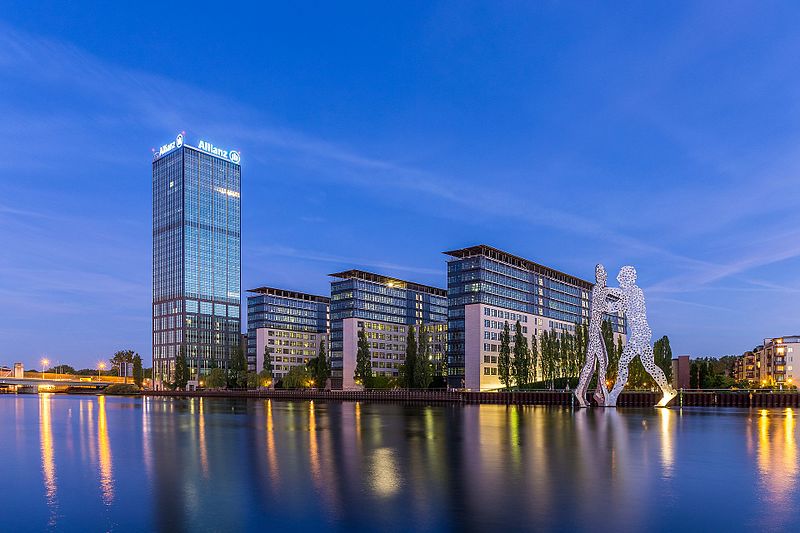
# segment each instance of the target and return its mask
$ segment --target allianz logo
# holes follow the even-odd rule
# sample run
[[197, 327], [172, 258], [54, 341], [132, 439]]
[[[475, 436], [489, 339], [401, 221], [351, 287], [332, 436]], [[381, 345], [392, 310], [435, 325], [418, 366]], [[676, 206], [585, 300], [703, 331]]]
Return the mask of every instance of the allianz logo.
[[232, 150], [228, 151], [214, 146], [212, 143], [205, 141], [200, 140], [198, 144], [199, 149], [209, 153], [229, 160], [234, 163], [238, 164], [240, 161], [240, 155], [238, 151]]
[[183, 134], [178, 134], [176, 138], [173, 142], [161, 146], [159, 152], [159, 157], [170, 151], [183, 145]]

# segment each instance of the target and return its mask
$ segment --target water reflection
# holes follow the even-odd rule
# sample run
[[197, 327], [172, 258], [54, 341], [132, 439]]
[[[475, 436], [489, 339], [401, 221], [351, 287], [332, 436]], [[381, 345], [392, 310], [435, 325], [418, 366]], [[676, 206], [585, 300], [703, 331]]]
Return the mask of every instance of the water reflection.
[[[132, 530], [204, 530], [289, 529], [477, 531], [527, 529], [573, 531], [595, 527], [600, 516], [605, 527], [631, 530], [666, 531], [677, 517], [692, 516], [693, 527], [712, 530], [751, 528], [785, 529], [793, 524], [800, 501], [796, 410], [573, 410], [555, 407], [485, 406], [434, 406], [356, 403], [292, 402], [265, 400], [75, 398], [46, 395], [0, 399], [0, 415], [16, 428], [16, 438], [0, 439], [0, 453], [9, 460], [0, 464], [0, 477], [24, 481], [8, 493], [6, 506], [42, 520], [34, 524], [18, 523], [25, 530], [79, 524], [90, 530], [114, 529], [116, 523]], [[38, 449], [32, 459], [25, 451]]]
[[762, 517], [762, 524], [769, 527], [779, 528], [788, 519], [796, 518], [798, 474], [796, 431], [796, 417], [794, 409], [788, 408], [782, 411], [761, 409], [757, 418], [758, 443], [757, 448], [757, 460], [760, 486], [762, 493], [759, 498], [765, 507]]
[[52, 430], [51, 407], [52, 393], [43, 393], [39, 395], [39, 425], [41, 458], [42, 470], [44, 480], [45, 496], [46, 503], [49, 510], [49, 515], [48, 526], [53, 526], [56, 524], [58, 511], [57, 492], [57, 484], [54, 455], [54, 446]]
[[112, 469], [112, 459], [111, 448], [109, 442], [106, 412], [106, 396], [100, 396], [97, 398], [98, 406], [98, 431], [97, 438], [99, 453], [99, 463], [100, 485], [103, 501], [107, 506], [112, 504], [114, 497], [114, 483]]

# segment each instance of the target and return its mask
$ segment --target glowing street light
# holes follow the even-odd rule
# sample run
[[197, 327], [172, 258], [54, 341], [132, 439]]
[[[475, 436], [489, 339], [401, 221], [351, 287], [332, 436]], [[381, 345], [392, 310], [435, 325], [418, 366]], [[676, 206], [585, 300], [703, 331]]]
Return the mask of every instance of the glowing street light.
[[98, 370], [98, 379], [100, 379], [100, 375], [101, 371], [105, 369], [106, 366], [104, 362], [99, 362], [97, 366]]
[[45, 358], [42, 358], [40, 362], [42, 367], [42, 378], [40, 379], [44, 379], [44, 375], [46, 366], [49, 365], [49, 360]]

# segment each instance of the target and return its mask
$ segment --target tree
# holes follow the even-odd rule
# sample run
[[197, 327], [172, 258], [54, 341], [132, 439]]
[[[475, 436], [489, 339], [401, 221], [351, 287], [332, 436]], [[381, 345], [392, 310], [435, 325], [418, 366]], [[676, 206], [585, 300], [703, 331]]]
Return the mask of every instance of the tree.
[[264, 355], [262, 365], [262, 369], [260, 375], [263, 379], [272, 380], [273, 376], [273, 368], [272, 361], [271, 352], [268, 345], [264, 345]]
[[527, 338], [523, 335], [520, 321], [518, 320], [515, 325], [514, 348], [514, 352], [513, 367], [517, 385], [519, 388], [529, 383], [530, 371], [530, 356]]
[[507, 388], [509, 387], [512, 379], [511, 372], [512, 371], [511, 364], [510, 331], [508, 323], [506, 320], [501, 337], [501, 343], [498, 358], [498, 373], [500, 382]]
[[76, 370], [69, 365], [63, 364], [62, 365], [58, 365], [47, 370], [47, 373], [67, 374], [74, 375], [76, 374]]
[[427, 389], [430, 385], [433, 379], [433, 370], [431, 360], [431, 353], [428, 333], [423, 326], [419, 326], [419, 340], [417, 346], [417, 354], [415, 364], [414, 376], [415, 380], [414, 388]]
[[124, 363], [133, 363], [133, 359], [136, 354], [133, 350], [123, 350], [115, 352], [114, 356], [109, 360], [111, 369], [114, 375], [119, 375], [119, 370], [123, 362]]
[[226, 384], [226, 380], [225, 371], [218, 367], [216, 368], [212, 368], [209, 373], [204, 378], [206, 388], [223, 388]]
[[247, 372], [246, 377], [246, 384], [248, 389], [255, 389], [260, 386], [261, 378], [259, 374], [255, 372]]
[[672, 351], [670, 345], [668, 336], [663, 336], [654, 343], [654, 361], [663, 371], [667, 380], [672, 381]]
[[176, 389], [185, 390], [189, 380], [189, 372], [185, 349], [185, 345], [181, 345], [178, 356], [177, 356], [175, 365], [174, 380], [173, 384]]
[[554, 334], [546, 330], [542, 332], [541, 339], [541, 355], [540, 353], [541, 363], [542, 381], [551, 383], [551, 388], [555, 376], [554, 367], [555, 367], [554, 362], [552, 342], [552, 338]]
[[530, 365], [531, 377], [530, 381], [535, 382], [537, 381], [538, 368], [539, 364], [539, 351], [537, 345], [537, 340], [536, 336], [531, 337], [530, 353], [529, 351], [530, 359]]
[[366, 388], [371, 388], [372, 371], [370, 349], [365, 330], [362, 326], [358, 333], [358, 344], [356, 360], [356, 366], [354, 374], [354, 380]]
[[243, 388], [247, 386], [247, 362], [242, 345], [237, 345], [231, 348], [232, 350], [228, 373], [228, 386], [232, 388]]
[[315, 385], [318, 388], [322, 388], [330, 376], [330, 365], [327, 358], [325, 347], [325, 340], [323, 339], [320, 344], [319, 350], [317, 356], [309, 361], [309, 370]]
[[405, 360], [402, 369], [403, 386], [407, 388], [416, 388], [418, 383], [418, 378], [415, 374], [418, 368], [417, 357], [417, 343], [414, 328], [413, 326], [409, 326], [407, 334]]
[[289, 389], [308, 388], [312, 382], [312, 378], [308, 370], [305, 365], [299, 365], [295, 366], [292, 366], [288, 373], [284, 377], [282, 381], [283, 387]]
[[601, 335], [605, 345], [608, 358], [607, 371], [606, 375], [608, 380], [612, 380], [616, 379], [619, 355], [616, 352], [614, 337], [613, 326], [609, 319], [605, 319], [601, 324]]
[[142, 360], [138, 353], [133, 357], [133, 380], [137, 387], [141, 388], [144, 380], [143, 371]]

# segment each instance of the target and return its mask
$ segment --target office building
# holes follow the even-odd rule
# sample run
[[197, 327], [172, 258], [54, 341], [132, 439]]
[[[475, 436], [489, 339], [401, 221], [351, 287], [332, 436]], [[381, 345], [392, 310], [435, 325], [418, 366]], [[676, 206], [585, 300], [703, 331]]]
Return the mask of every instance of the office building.
[[292, 367], [305, 364], [318, 354], [321, 343], [326, 342], [326, 354], [329, 349], [327, 344], [330, 298], [288, 290], [266, 287], [251, 289], [247, 301], [247, 322], [248, 326], [247, 347], [248, 369], [259, 373], [263, 368], [266, 346], [272, 361], [273, 376], [277, 380], [285, 376]]
[[332, 384], [334, 388], [353, 389], [356, 385], [354, 378], [359, 330], [363, 329], [369, 342], [373, 374], [396, 378], [405, 359], [406, 339], [409, 327], [414, 326], [416, 330], [421, 326], [432, 333], [439, 343], [438, 351], [442, 352], [441, 342], [446, 322], [447, 295], [444, 289], [429, 286], [358, 270], [351, 270], [330, 275], [336, 279], [331, 282], [331, 332]]
[[240, 243], [240, 156], [238, 151], [223, 149], [201, 139], [192, 147], [181, 133], [175, 140], [154, 151], [152, 166], [153, 210], [153, 362], [154, 384], [157, 388], [174, 379], [175, 362], [181, 349], [185, 351], [191, 381], [196, 384], [198, 378], [213, 366], [226, 367], [233, 349], [239, 345], [241, 332], [240, 303], [241, 264]]
[[[451, 258], [447, 263], [448, 282], [447, 363], [449, 387], [485, 390], [500, 388], [497, 361], [499, 353], [500, 335], [507, 321], [512, 328], [518, 320], [529, 343], [545, 331], [575, 334], [576, 325], [588, 324], [591, 301], [592, 283], [486, 245], [480, 245], [444, 252]], [[625, 330], [624, 316], [609, 315], [616, 338], [624, 340]]]

